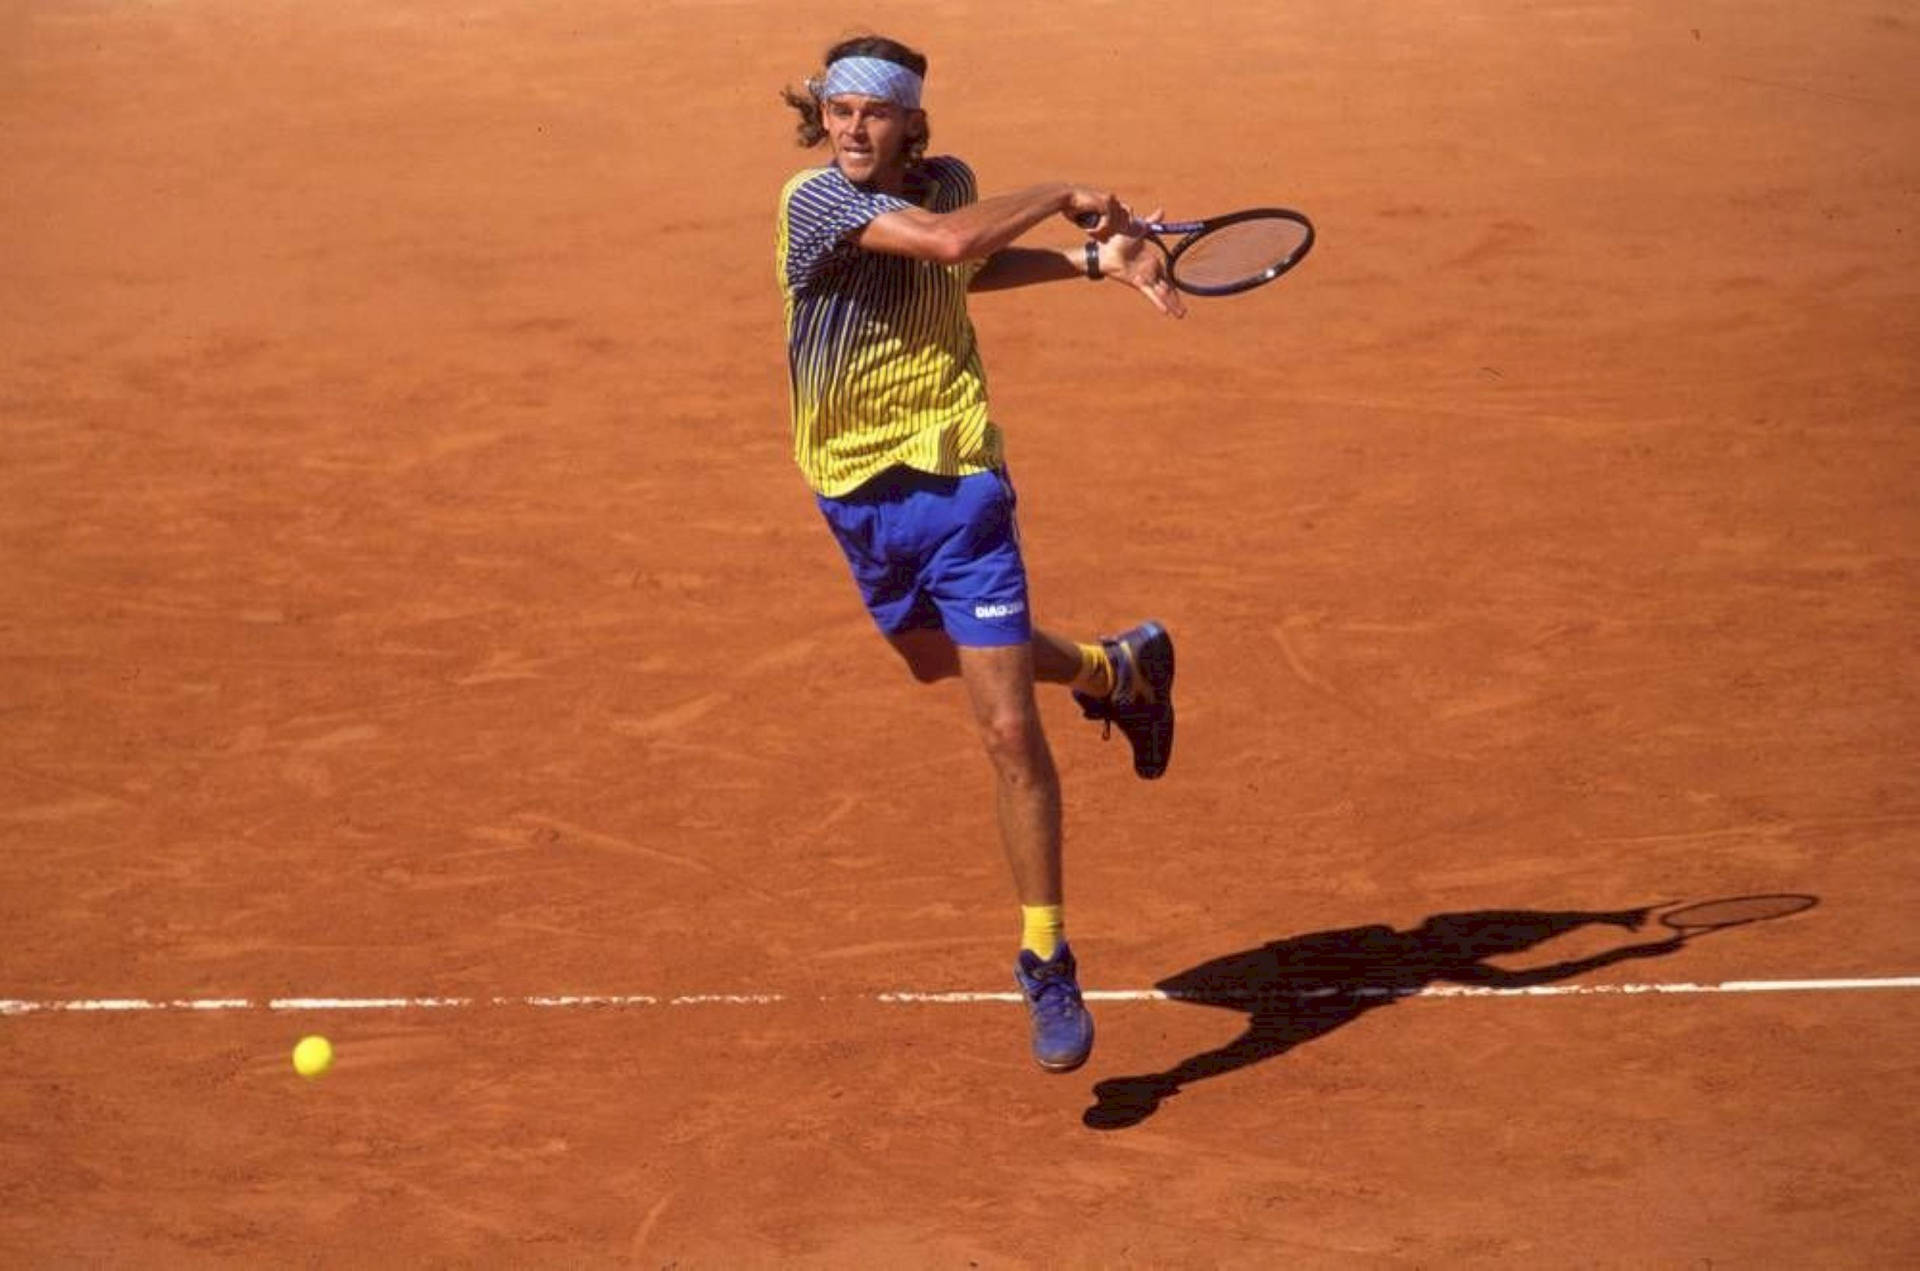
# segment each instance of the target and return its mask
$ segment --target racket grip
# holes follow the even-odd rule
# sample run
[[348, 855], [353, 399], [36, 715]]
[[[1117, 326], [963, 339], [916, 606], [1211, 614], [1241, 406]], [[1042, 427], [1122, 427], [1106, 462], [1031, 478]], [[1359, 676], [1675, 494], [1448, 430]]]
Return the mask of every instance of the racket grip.
[[[1153, 224], [1136, 218], [1131, 220], [1125, 228], [1117, 232], [1133, 237], [1139, 237], [1154, 232]], [[1073, 222], [1081, 228], [1090, 231], [1100, 224], [1101, 217], [1099, 213], [1084, 212], [1075, 214], [1072, 218]]]

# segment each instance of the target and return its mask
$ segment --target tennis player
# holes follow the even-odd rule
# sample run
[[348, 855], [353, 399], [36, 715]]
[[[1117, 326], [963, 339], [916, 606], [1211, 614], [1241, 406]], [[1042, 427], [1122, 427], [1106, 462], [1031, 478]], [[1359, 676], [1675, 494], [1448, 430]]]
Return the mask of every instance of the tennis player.
[[[1158, 252], [1127, 232], [1136, 224], [1129, 208], [1106, 190], [1057, 181], [979, 200], [972, 171], [956, 157], [927, 157], [928, 123], [921, 102], [927, 59], [896, 41], [871, 35], [836, 44], [804, 91], [784, 90], [804, 146], [828, 143], [832, 162], [795, 174], [780, 195], [776, 274], [784, 293], [795, 455], [879, 629], [922, 684], [960, 676], [997, 780], [997, 821], [1022, 908], [1022, 939], [1014, 974], [1029, 1004], [1035, 1059], [1047, 1070], [1070, 1071], [1089, 1055], [1094, 1034], [1063, 927], [1061, 786], [1035, 704], [1035, 682], [1069, 686], [1086, 716], [1127, 737], [1138, 776], [1157, 779], [1168, 765], [1174, 732], [1172, 641], [1159, 622], [1147, 622], [1111, 637], [1079, 642], [1034, 627], [1015, 518], [1015, 502], [966, 304], [969, 293], [1058, 281], [1112, 278], [1134, 287], [1161, 312], [1177, 318], [1185, 312]], [[1016, 240], [1057, 216], [1090, 221], [1085, 240], [1065, 249], [1016, 247]]]

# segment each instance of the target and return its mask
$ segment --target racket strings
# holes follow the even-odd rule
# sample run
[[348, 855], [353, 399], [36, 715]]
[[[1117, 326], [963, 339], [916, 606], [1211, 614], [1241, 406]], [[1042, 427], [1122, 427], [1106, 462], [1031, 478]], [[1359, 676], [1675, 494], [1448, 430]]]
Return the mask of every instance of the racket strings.
[[1306, 228], [1288, 219], [1263, 217], [1224, 225], [1207, 232], [1187, 244], [1174, 261], [1175, 279], [1182, 285], [1208, 289], [1228, 287], [1261, 277], [1289, 260], [1307, 240]]

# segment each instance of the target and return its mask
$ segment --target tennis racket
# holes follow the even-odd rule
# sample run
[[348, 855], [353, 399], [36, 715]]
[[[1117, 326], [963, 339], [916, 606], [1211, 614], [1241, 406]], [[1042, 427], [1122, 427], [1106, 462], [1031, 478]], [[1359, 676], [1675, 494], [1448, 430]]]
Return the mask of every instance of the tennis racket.
[[[1314, 245], [1316, 231], [1304, 214], [1284, 208], [1257, 208], [1197, 221], [1136, 222], [1129, 233], [1147, 238], [1166, 256], [1169, 280], [1178, 290], [1197, 296], [1225, 296], [1245, 292], [1279, 278], [1303, 260]], [[1089, 229], [1100, 223], [1098, 214], [1087, 213], [1074, 217], [1077, 224]], [[1164, 239], [1180, 236], [1170, 248]]]
[[1685, 940], [1736, 926], [1784, 917], [1810, 909], [1819, 902], [1815, 896], [1797, 894], [1778, 894], [1740, 897], [1695, 903], [1671, 910], [1659, 916], [1662, 924], [1675, 931], [1680, 939]]

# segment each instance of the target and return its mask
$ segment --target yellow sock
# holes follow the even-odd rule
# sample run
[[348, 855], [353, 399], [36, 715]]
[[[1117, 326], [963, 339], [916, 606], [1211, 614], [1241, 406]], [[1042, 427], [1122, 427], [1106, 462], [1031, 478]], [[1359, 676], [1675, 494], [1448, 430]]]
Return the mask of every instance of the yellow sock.
[[1064, 926], [1063, 904], [1036, 906], [1022, 905], [1023, 932], [1021, 948], [1034, 953], [1043, 960], [1051, 960], [1062, 942]]
[[1114, 685], [1114, 669], [1109, 658], [1101, 644], [1077, 644], [1081, 660], [1081, 668], [1071, 685], [1071, 689], [1096, 698], [1105, 698], [1111, 693]]

